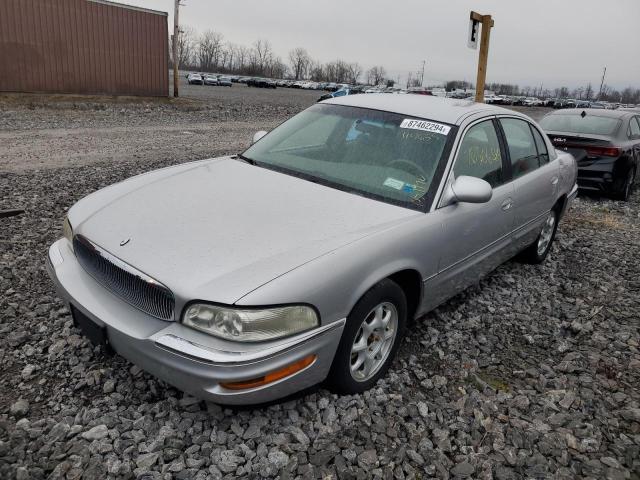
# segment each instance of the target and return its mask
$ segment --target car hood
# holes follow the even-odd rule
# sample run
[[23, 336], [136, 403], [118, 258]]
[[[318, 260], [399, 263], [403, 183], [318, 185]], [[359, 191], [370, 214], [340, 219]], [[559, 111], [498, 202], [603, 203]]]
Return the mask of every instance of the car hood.
[[134, 186], [99, 206], [78, 225], [74, 225], [75, 231], [129, 264], [171, 288], [178, 299], [185, 301], [196, 299], [232, 304], [246, 294], [275, 278], [303, 264], [374, 232], [391, 227], [409, 219], [423, 214], [310, 182], [299, 178], [252, 165], [228, 157], [197, 163], [190, 167], [177, 167], [174, 173], [159, 175], [149, 174], [148, 182], [138, 176]]

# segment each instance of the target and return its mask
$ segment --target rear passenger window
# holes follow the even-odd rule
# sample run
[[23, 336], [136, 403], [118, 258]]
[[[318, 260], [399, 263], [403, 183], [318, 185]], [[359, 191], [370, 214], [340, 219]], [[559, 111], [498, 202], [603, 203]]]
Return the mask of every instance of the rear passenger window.
[[543, 138], [539, 131], [535, 127], [531, 126], [531, 129], [533, 133], [534, 138], [538, 153], [539, 162], [540, 166], [541, 166], [549, 162], [549, 156], [547, 148]]
[[638, 117], [633, 117], [630, 121], [630, 125], [629, 130], [630, 134], [629, 135], [630, 138], [637, 138], [640, 134], [640, 126], [638, 122]]
[[517, 119], [501, 119], [500, 121], [504, 131], [510, 156], [512, 169], [512, 175], [514, 179], [522, 176], [538, 168], [539, 164], [537, 156], [537, 149], [528, 122]]
[[460, 145], [460, 147], [453, 171], [456, 178], [460, 176], [470, 176], [482, 179], [486, 181], [493, 187], [497, 187], [503, 183], [503, 179], [502, 158], [498, 138], [493, 123], [489, 120], [475, 125], [468, 130]]

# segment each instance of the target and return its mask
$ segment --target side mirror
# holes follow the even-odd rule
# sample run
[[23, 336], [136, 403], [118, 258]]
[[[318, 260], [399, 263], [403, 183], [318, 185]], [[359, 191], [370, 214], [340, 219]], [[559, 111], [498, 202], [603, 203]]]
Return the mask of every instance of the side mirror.
[[252, 140], [252, 144], [255, 143], [265, 136], [268, 132], [263, 130], [255, 133]]
[[450, 183], [443, 198], [443, 205], [447, 205], [458, 202], [461, 203], [485, 203], [492, 199], [492, 188], [490, 184], [484, 180], [475, 177], [467, 176], [460, 176]]

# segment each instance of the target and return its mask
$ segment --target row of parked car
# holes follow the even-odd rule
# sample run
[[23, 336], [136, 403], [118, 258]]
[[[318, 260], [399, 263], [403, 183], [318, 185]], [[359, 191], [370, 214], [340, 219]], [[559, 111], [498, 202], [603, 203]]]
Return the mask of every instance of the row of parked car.
[[213, 74], [203, 73], [190, 73], [186, 75], [189, 84], [217, 86], [225, 86], [232, 87], [232, 81], [230, 77], [226, 76]]
[[551, 107], [555, 109], [578, 108], [608, 109], [613, 110], [619, 108], [633, 108], [637, 105], [616, 103], [601, 101], [596, 101], [559, 98], [540, 99], [536, 97], [513, 96], [503, 95], [488, 95], [485, 99], [485, 103], [501, 105], [539, 106]]

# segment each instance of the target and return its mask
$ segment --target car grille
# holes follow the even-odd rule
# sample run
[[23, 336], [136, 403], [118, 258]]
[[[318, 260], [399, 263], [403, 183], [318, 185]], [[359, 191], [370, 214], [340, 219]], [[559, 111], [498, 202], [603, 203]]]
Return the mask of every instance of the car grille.
[[175, 302], [172, 292], [166, 287], [145, 274], [135, 269], [94, 244], [80, 235], [76, 235], [73, 240], [74, 250], [80, 264], [92, 277], [110, 291], [128, 303], [146, 313], [160, 319], [173, 321]]

